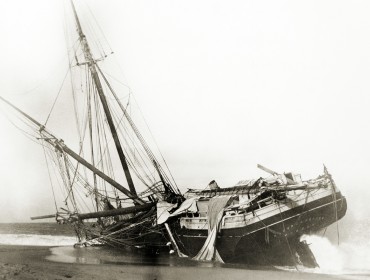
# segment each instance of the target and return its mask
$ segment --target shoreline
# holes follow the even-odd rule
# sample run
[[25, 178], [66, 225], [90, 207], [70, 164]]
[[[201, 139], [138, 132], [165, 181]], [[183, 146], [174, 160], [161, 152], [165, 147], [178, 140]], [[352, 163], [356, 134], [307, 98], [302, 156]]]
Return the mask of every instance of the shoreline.
[[239, 268], [215, 267], [197, 267], [175, 266], [163, 266], [123, 264], [92, 264], [70, 263], [56, 262], [45, 259], [51, 255], [51, 249], [55, 246], [36, 246], [0, 245], [0, 279], [62, 279], [80, 279], [84, 280], [101, 279], [157, 279], [174, 279], [178, 280], [185, 279], [207, 279], [218, 280], [231, 279], [235, 280], [252, 278], [256, 280], [263, 279], [309, 279], [313, 280], [342, 279], [349, 279], [344, 275], [326, 275], [313, 273], [281, 271], [279, 270], [251, 270]]

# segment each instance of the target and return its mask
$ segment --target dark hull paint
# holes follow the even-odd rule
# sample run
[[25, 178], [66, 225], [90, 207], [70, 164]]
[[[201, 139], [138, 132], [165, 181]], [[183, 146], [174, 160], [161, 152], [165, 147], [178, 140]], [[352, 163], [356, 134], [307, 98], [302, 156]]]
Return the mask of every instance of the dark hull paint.
[[[332, 224], [344, 216], [347, 208], [346, 199], [338, 192], [336, 195], [337, 201], [336, 205], [337, 215], [335, 212], [335, 204], [332, 195], [313, 201], [302, 206], [299, 206], [265, 219], [253, 224], [238, 228], [226, 229], [222, 229], [217, 238], [216, 247], [220, 255], [225, 262], [234, 263], [242, 263], [254, 265], [294, 265], [298, 263], [302, 263], [307, 266], [317, 266], [313, 256], [308, 246], [299, 240], [302, 235], [314, 233]], [[192, 230], [181, 228], [178, 223], [175, 230], [179, 245], [182, 251], [190, 256], [195, 256], [203, 246], [208, 234], [207, 230]]]

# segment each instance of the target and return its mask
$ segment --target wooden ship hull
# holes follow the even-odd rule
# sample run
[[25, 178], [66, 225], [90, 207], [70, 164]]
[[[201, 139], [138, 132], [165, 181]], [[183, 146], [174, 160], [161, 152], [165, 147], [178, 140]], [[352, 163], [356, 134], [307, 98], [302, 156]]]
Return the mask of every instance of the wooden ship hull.
[[[302, 240], [302, 236], [316, 233], [326, 228], [340, 219], [345, 215], [347, 208], [346, 199], [336, 187], [327, 186], [326, 188], [285, 191], [283, 196], [277, 197], [273, 195], [263, 199], [256, 206], [242, 209], [232, 207], [225, 211], [221, 220], [214, 245], [222, 261], [228, 263], [240, 263], [252, 265], [294, 265], [301, 264], [308, 267], [314, 267], [319, 266], [306, 241]], [[195, 258], [209, 240], [208, 217], [208, 213], [197, 213], [187, 213], [176, 222], [175, 231], [179, 246], [183, 253]], [[225, 195], [225, 192], [220, 191], [217, 195]]]
[[[317, 233], [343, 218], [347, 209], [346, 199], [337, 188], [335, 193], [330, 185], [324, 188], [303, 190], [283, 190], [284, 195], [264, 197], [253, 209], [244, 208], [243, 210], [233, 207], [224, 210], [214, 246], [221, 258], [199, 259], [203, 261], [220, 261], [226, 263], [236, 263], [257, 266], [294, 266], [299, 264], [308, 267], [318, 267], [314, 256], [305, 240], [302, 240], [302, 236]], [[188, 212], [168, 219], [168, 229], [162, 224], [157, 224], [156, 205], [148, 212], [140, 212], [139, 216], [135, 217], [136, 223], [130, 221], [113, 223], [111, 227], [106, 227], [103, 234], [92, 237], [86, 242], [91, 244], [91, 240], [100, 240], [101, 244], [143, 252], [155, 256], [160, 252], [168, 253], [172, 249], [178, 252], [179, 256], [185, 256], [195, 259], [206, 243], [209, 237], [208, 220], [208, 213], [201, 212], [195, 213]], [[226, 195], [222, 189], [218, 192], [209, 192], [207, 197], [198, 194], [200, 199], [200, 203], [207, 203], [209, 198]], [[249, 193], [250, 188], [236, 191], [236, 193], [241, 194]], [[230, 191], [226, 191], [227, 195], [231, 196]]]

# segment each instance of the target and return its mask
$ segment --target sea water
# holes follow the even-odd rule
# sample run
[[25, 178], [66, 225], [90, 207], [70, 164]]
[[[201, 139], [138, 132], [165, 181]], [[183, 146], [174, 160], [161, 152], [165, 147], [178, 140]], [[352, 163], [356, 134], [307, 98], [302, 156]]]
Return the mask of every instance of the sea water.
[[[48, 260], [61, 262], [95, 264], [119, 264], [142, 265], [182, 266], [205, 267], [224, 266], [230, 268], [243, 268], [243, 265], [216, 264], [212, 263], [196, 262], [189, 259], [181, 259], [173, 255], [166, 254], [153, 258], [153, 256], [148, 256], [120, 250], [101, 247], [74, 248], [74, 245], [77, 241], [73, 229], [68, 225], [59, 225], [55, 223], [30, 223], [0, 224], [0, 244], [5, 245], [14, 245], [47, 246], [52, 247]], [[350, 279], [370, 279], [370, 239], [368, 235], [370, 227], [370, 219], [360, 221], [348, 218], [336, 225], [332, 225], [324, 234], [324, 232], [314, 235], [308, 235], [303, 237], [308, 243], [320, 267], [314, 269], [310, 269], [302, 267], [288, 267], [258, 268], [261, 269], [275, 269], [291, 271], [301, 271], [314, 274], [327, 274], [344, 277]], [[247, 270], [251, 267], [245, 267]]]
[[74, 234], [73, 228], [69, 225], [66, 224], [62, 225], [55, 223], [0, 223], [0, 244], [3, 245], [47, 246], [72, 246], [78, 241]]

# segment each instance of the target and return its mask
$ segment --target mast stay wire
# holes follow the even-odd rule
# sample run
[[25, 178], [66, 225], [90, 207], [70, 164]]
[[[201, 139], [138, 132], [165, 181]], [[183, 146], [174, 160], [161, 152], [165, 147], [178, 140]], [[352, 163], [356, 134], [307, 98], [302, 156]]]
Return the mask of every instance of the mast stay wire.
[[[81, 123], [77, 111], [78, 113], [77, 106], [77, 102], [75, 86], [75, 81], [73, 75], [71, 75], [71, 82], [73, 102], [74, 107], [75, 119], [77, 129], [79, 138], [79, 155], [84, 154], [83, 150], [83, 146], [84, 140], [86, 133], [87, 121]], [[77, 52], [80, 47], [80, 40], [77, 39], [76, 42], [78, 43], [77, 47], [75, 42], [72, 47], [73, 47], [74, 57], [72, 56], [70, 51], [68, 52], [69, 60], [69, 69], [72, 73], [72, 63], [73, 59], [75, 59], [78, 66], [78, 58]], [[70, 37], [68, 33], [69, 29], [65, 27], [65, 37], [67, 48], [68, 50], [68, 38]], [[75, 169], [74, 176], [73, 182], [74, 181], [78, 172], [79, 165], [78, 163]], [[85, 175], [85, 178], [87, 178], [86, 169], [84, 168], [83, 167], [83, 171]], [[65, 23], [67, 23], [67, 20], [65, 20]], [[81, 118], [86, 120], [86, 118]], [[66, 14], [65, 12], [65, 16], [66, 18]], [[86, 66], [85, 69], [86, 71]], [[83, 104], [85, 103], [84, 101]]]
[[[136, 127], [132, 122], [131, 118], [129, 116], [125, 116], [128, 121], [139, 140], [142, 144], [150, 159], [154, 161], [155, 159], [154, 154], [151, 152], [146, 143], [139, 132]], [[130, 156], [129, 161], [131, 161], [131, 168], [134, 166], [133, 162], [139, 162], [135, 155], [134, 156], [132, 159]], [[110, 85], [102, 73], [101, 74], [105, 80], [106, 84], [110, 87]], [[137, 169], [136, 168], [136, 172], [139, 178], [143, 179]], [[126, 115], [128, 113], [126, 112], [123, 107], [123, 111]], [[124, 138], [127, 144], [129, 141], [125, 138]], [[111, 92], [115, 95], [112, 89], [111, 88]], [[168, 178], [166, 174], [164, 177]], [[98, 66], [96, 67], [100, 70]], [[126, 153], [128, 152], [126, 148]], [[178, 188], [177, 189], [177, 193], [178, 191], [179, 192]], [[119, 105], [122, 105], [119, 103], [118, 101]], [[162, 170], [160, 169], [158, 168], [158, 170]], [[115, 98], [117, 99], [116, 95]], [[174, 191], [175, 192], [176, 194], [176, 191]]]
[[[169, 173], [173, 183], [179, 193], [181, 193], [172, 174], [166, 161], [162, 153], [159, 148], [158, 144], [155, 139], [153, 134], [149, 127], [149, 126], [141, 110], [135, 97], [132, 93], [132, 91], [130, 87], [111, 75], [105, 71], [103, 72], [98, 66], [98, 69], [106, 81], [107, 83], [107, 78], [103, 75], [105, 74], [115, 80], [115, 81], [128, 88], [130, 93], [134, 100], [141, 116], [143, 118], [145, 125], [149, 132], [162, 159], [165, 165], [167, 170]], [[117, 103], [120, 103], [118, 97], [114, 94], [113, 94]], [[166, 174], [167, 173], [164, 173], [165, 177], [170, 181]], [[123, 71], [120, 66], [121, 65], [118, 65], [122, 72], [124, 72]], [[111, 93], [112, 91], [114, 89], [111, 89]]]
[[[133, 130], [133, 131], [136, 135], [144, 148], [144, 149], [151, 160], [156, 162], [159, 166], [158, 170], [159, 172], [163, 172], [163, 168], [161, 168], [159, 163], [155, 158], [154, 154], [151, 151], [143, 138], [133, 122], [129, 116], [127, 116], [127, 113], [125, 109], [117, 99], [118, 99], [106, 78], [102, 72], [101, 71], [98, 65], [96, 65], [97, 68], [101, 74], [109, 88], [112, 93], [121, 107], [127, 119]], [[139, 163], [141, 162], [135, 157], [135, 154], [133, 154], [134, 157], [130, 159], [131, 163], [131, 168], [135, 167], [136, 166], [132, 163], [134, 162]], [[173, 177], [171, 173], [172, 181], [173, 181], [176, 188], [176, 190], [172, 190], [176, 193], [180, 193], [179, 189], [178, 189]], [[136, 168], [134, 168], [137, 175], [139, 179], [143, 180], [143, 179]], [[168, 171], [170, 172], [166, 162], [165, 161], [162, 154], [161, 153], [162, 158], [166, 165]], [[171, 181], [165, 173], [164, 176], [167, 180], [169, 182]], [[89, 22], [88, 21], [88, 26], [90, 30], [90, 27], [91, 23]], [[124, 138], [127, 144], [128, 144], [128, 140]], [[97, 37], [95, 33], [93, 32], [92, 32], [95, 37]], [[93, 14], [91, 13], [94, 19], [95, 20], [96, 20]], [[152, 133], [150, 132], [153, 138], [154, 138]], [[100, 26], [98, 26], [100, 30], [101, 30]], [[159, 150], [158, 146], [157, 144], [157, 149]], [[100, 32], [104, 35], [102, 31]], [[137, 148], [135, 150], [139, 151]], [[126, 153], [128, 152], [126, 148]], [[108, 41], [106, 40], [108, 44], [109, 45]], [[171, 186], [168, 187], [172, 188]], [[96, 43], [95, 40], [94, 43]], [[103, 51], [104, 53], [104, 48]], [[146, 124], [148, 127], [147, 123]], [[149, 174], [151, 173], [150, 171]]]
[[[26, 131], [22, 129], [9, 119], [10, 122], [18, 129], [25, 134], [25, 136], [35, 143], [42, 146], [44, 151], [44, 156], [46, 157], [46, 149], [47, 147], [49, 152], [50, 150], [50, 146], [46, 144], [45, 145], [42, 137], [39, 138]], [[49, 156], [54, 162], [58, 167], [59, 171], [59, 175], [60, 175], [64, 183], [64, 184], [66, 188], [68, 184], [64, 177], [66, 173], [65, 168], [61, 167], [64, 166], [60, 161], [58, 156], [53, 160], [55, 153], [53, 152], [54, 153], [49, 153]], [[57, 211], [56, 199], [50, 172], [49, 165], [47, 159], [46, 160], [49, 177], [51, 184], [54, 199], [54, 203]], [[21, 122], [22, 122], [33, 130], [35, 129], [32, 125], [27, 123], [27, 121], [21, 118], [19, 118]], [[74, 185], [75, 178], [77, 173], [77, 167], [75, 168], [73, 167], [72, 170], [76, 170], [74, 172], [75, 174], [73, 180], [71, 181], [71, 185]], [[77, 209], [76, 207], [76, 203], [73, 198], [71, 201], [75, 208]], [[36, 139], [34, 138], [42, 140], [42, 142], [37, 141], [33, 140]], [[69, 166], [74, 166], [70, 163], [69, 163]], [[64, 195], [68, 198], [68, 194]], [[87, 208], [89, 209], [89, 208], [84, 201]], [[39, 132], [42, 136], [41, 132], [39, 130]], [[84, 180], [86, 182], [86, 186], [88, 183]], [[70, 161], [69, 158], [68, 161]], [[58, 178], [58, 176], [55, 177]]]
[[49, 119], [53, 110], [58, 99], [62, 90], [63, 86], [68, 74], [70, 71], [70, 67], [68, 67], [67, 71], [63, 79], [62, 83], [56, 96], [53, 103], [49, 113], [45, 121], [44, 126], [46, 126]]
[[[119, 121], [117, 121], [118, 117], [118, 116], [117, 112], [113, 110], [117, 125], [118, 131], [119, 131], [121, 136], [124, 140], [126, 144], [129, 149], [127, 150], [126, 148], [127, 157], [129, 158], [131, 167], [135, 172], [139, 179], [149, 188], [149, 184], [144, 182], [144, 178], [140, 175], [140, 170], [139, 172], [138, 168], [141, 168], [145, 174], [145, 176], [149, 179], [151, 172], [143, 157], [145, 152], [138, 148], [141, 147], [137, 145], [132, 137], [128, 136], [129, 141], [125, 135], [129, 135], [128, 131], [125, 127], [120, 125], [124, 117], [123, 115]], [[152, 176], [154, 181], [151, 181], [151, 185], [153, 184], [155, 180], [154, 176]], [[144, 171], [145, 169], [142, 163], [145, 165], [147, 171]], [[135, 155], [134, 151], [136, 151], [138, 156]], [[142, 164], [140, 161], [141, 158]], [[122, 131], [124, 130], [126, 133]], [[148, 158], [151, 160], [153, 159]], [[131, 153], [128, 152], [131, 151]]]
[[[33, 140], [36, 139], [34, 138], [39, 139], [43, 140], [44, 139], [38, 137], [39, 133], [37, 136], [21, 128], [8, 118], [7, 114], [5, 114], [5, 115], [14, 126], [24, 134], [28, 138], [35, 143], [42, 146], [44, 149], [44, 154], [46, 157], [46, 153], [45, 148], [47, 147], [49, 152], [50, 150], [50, 146], [43, 142]], [[31, 129], [31, 131], [37, 131], [42, 135], [40, 130], [39, 129], [40, 127], [35, 128], [35, 125], [22, 118], [18, 117], [18, 118], [23, 124]], [[61, 177], [63, 180], [63, 168], [59, 168]], [[51, 153], [50, 155], [49, 153], [50, 158], [53, 160], [55, 153]], [[50, 172], [49, 170], [49, 178], [51, 177]], [[55, 198], [54, 190], [53, 188], [53, 193]], [[67, 206], [68, 206], [67, 202], [65, 202]], [[55, 177], [58, 178], [58, 177], [59, 176]], [[55, 202], [55, 200], [54, 198], [54, 202]], [[72, 204], [77, 204], [75, 203], [74, 203]], [[52, 185], [52, 180], [51, 183]], [[57, 205], [56, 208], [57, 210]]]
[[[52, 180], [51, 177], [49, 165], [47, 159], [46, 153], [46, 149], [47, 147], [49, 151], [49, 145], [46, 145], [43, 140], [42, 137], [38, 139], [42, 140], [40, 141], [36, 141], [35, 138], [37, 139], [39, 138], [35, 136], [37, 135], [33, 135], [30, 133], [21, 128], [12, 121], [7, 115], [3, 110], [4, 114], [10, 123], [17, 129], [23, 133], [25, 137], [29, 139], [31, 141], [41, 146], [42, 146], [46, 163], [48, 171], [48, 174], [52, 190], [53, 197], [54, 199], [54, 204], [57, 212], [58, 210], [56, 202], [56, 198]], [[25, 120], [19, 117], [18, 118], [19, 120], [27, 126], [31, 128], [31, 130], [34, 130], [35, 128]], [[54, 161], [52, 156], [49, 155], [52, 160]], [[38, 135], [42, 136], [41, 132], [39, 132], [40, 134]], [[59, 181], [58, 184], [60, 186]]]
[[[84, 33], [87, 38], [89, 38], [89, 44], [92, 45], [90, 44], [94, 45], [94, 51], [98, 53], [100, 57], [104, 58], [106, 57], [103, 46], [102, 45], [99, 40], [95, 30], [92, 25], [88, 18], [81, 18], [80, 21], [84, 27]], [[89, 51], [93, 51], [92, 49]]]
[[[120, 107], [126, 118], [128, 122], [132, 128], [148, 155], [152, 160], [156, 160], [156, 161], [159, 166], [159, 164], [155, 157], [153, 153], [139, 131], [129, 115], [123, 106], [109, 82], [103, 73], [98, 65], [97, 64], [97, 68], [101, 74], [110, 91], [115, 98], [117, 103]], [[162, 159], [165, 163], [168, 170], [171, 175], [174, 184], [175, 190], [172, 190], [176, 193], [180, 193], [180, 192], [166, 163], [160, 151], [159, 151], [162, 157]], [[152, 136], [153, 140], [154, 139], [153, 134], [150, 132]], [[148, 127], [149, 131], [151, 130]], [[145, 124], [146, 122], [144, 118]], [[159, 149], [157, 145], [158, 151]]]
[[[113, 111], [115, 119], [116, 117], [117, 128], [121, 134], [122, 138], [124, 138], [125, 141], [128, 147], [131, 147], [132, 152], [131, 153], [134, 159], [135, 160], [131, 159], [132, 162], [135, 162], [140, 166], [138, 167], [144, 170], [144, 168], [142, 164], [143, 163], [145, 166], [148, 172], [151, 173], [150, 170], [143, 157], [145, 151], [141, 150], [140, 146], [136, 145], [136, 144], [132, 136], [130, 138], [128, 130], [127, 130], [123, 124], [124, 116], [125, 118], [124, 114], [121, 118], [118, 117], [118, 113], [112, 107]], [[125, 134], [123, 131], [124, 130], [128, 136], [129, 140], [126, 139]], [[135, 156], [134, 152], [132, 151], [137, 151], [138, 156]], [[139, 159], [143, 160], [141, 164]], [[133, 168], [137, 168], [134, 164]], [[155, 180], [154, 176], [152, 176], [154, 181]], [[151, 184], [155, 183], [152, 180]], [[149, 177], [151, 175], [145, 174]], [[128, 145], [130, 141], [131, 145]], [[154, 160], [151, 157], [150, 160]]]
[[95, 16], [93, 12], [92, 14], [92, 11], [86, 1], [84, 2], [88, 9], [94, 21], [98, 28], [104, 39], [107, 44], [108, 48], [110, 49], [110, 53], [113, 54], [113, 50], [102, 29], [98, 21], [97, 21]]
[[[150, 172], [149, 167], [143, 157], [143, 156], [142, 151], [143, 153], [145, 152], [140, 150], [133, 140], [132, 138], [128, 141], [124, 135], [125, 135], [122, 130], [125, 130], [126, 133], [128, 131], [124, 128], [118, 127], [120, 134], [125, 141], [125, 142], [129, 148], [130, 147], [129, 142], [130, 141], [132, 146], [130, 150], [132, 150], [131, 155], [126, 151], [127, 152], [127, 156], [130, 160], [130, 165], [132, 169], [134, 169], [137, 176], [140, 177], [141, 181], [144, 181], [144, 178], [141, 176], [138, 168], [142, 169], [148, 179], [152, 175], [153, 179], [155, 180], [155, 179], [152, 172]], [[148, 184], [143, 182], [145, 185], [149, 187], [149, 185]], [[134, 151], [138, 152], [136, 154], [138, 155], [135, 155]], [[148, 173], [144, 172], [146, 167], [146, 169]], [[155, 183], [152, 180], [151, 184]], [[144, 167], [142, 164], [142, 163], [145, 165], [145, 169]], [[121, 119], [122, 120], [123, 116]]]
[[[65, 189], [62, 185], [60, 181], [61, 178], [63, 180], [61, 171], [59, 168], [57, 157], [58, 157], [54, 150], [55, 149], [50, 149], [50, 145], [45, 145], [47, 148], [48, 156], [52, 161], [57, 168], [53, 168], [54, 174], [55, 175], [54, 177], [56, 180], [58, 184], [60, 191], [60, 192], [64, 197], [67, 196], [66, 190]], [[66, 202], [65, 204], [69, 210], [69, 206]], [[59, 169], [59, 172], [57, 173], [56, 169]]]
[[[49, 165], [47, 158], [45, 146], [43, 145], [42, 144], [44, 155], [44, 156], [47, 168], [49, 180], [50, 180], [51, 190], [52, 188], [52, 193], [54, 201], [54, 205], [55, 205], [56, 212], [58, 212], [57, 202], [56, 201], [56, 197], [55, 195], [53, 183], [51, 177]], [[40, 131], [40, 136], [42, 136], [41, 133]]]
[[[110, 77], [122, 85], [128, 88], [130, 93], [130, 96], [132, 96], [138, 108], [140, 114], [144, 121], [145, 125], [147, 128], [161, 157], [165, 165], [167, 170], [170, 175], [172, 180], [168, 177], [166, 173], [162, 174], [168, 181], [173, 183], [178, 193], [181, 193], [172, 174], [162, 153], [160, 150], [152, 132], [150, 129], [148, 124], [138, 104], [134, 95], [133, 95], [130, 87], [104, 71], [103, 75], [103, 71], [98, 67], [98, 69], [104, 78], [107, 84], [109, 83], [104, 75], [104, 74]], [[115, 98], [116, 102], [120, 104], [120, 102], [118, 96], [114, 93], [112, 87], [110, 90]], [[161, 170], [163, 171], [163, 169], [159, 164], [157, 160], [155, 159], [157, 162]], [[123, 107], [124, 106], [120, 105], [122, 110]]]
[[[103, 58], [107, 57], [106, 53], [102, 44], [99, 38], [101, 36], [96, 31], [98, 28], [104, 40], [110, 49], [111, 49], [107, 40], [105, 36], [97, 22], [94, 16], [86, 2], [84, 2], [84, 5], [87, 6], [87, 10], [88, 10], [91, 17], [90, 16], [84, 17], [79, 19], [82, 24], [84, 27], [85, 36], [89, 37], [89, 41], [94, 47], [95, 52], [99, 53], [99, 55]], [[96, 26], [97, 28], [94, 27]]]
[[324, 172], [328, 179], [329, 179], [332, 191], [333, 204], [334, 208], [334, 215], [336, 222], [337, 236], [337, 240], [338, 246], [340, 242], [339, 229], [338, 212], [337, 205], [336, 186], [336, 185], [331, 175], [328, 171], [325, 165], [324, 166]]
[[[124, 128], [119, 128], [118, 130], [120, 133], [121, 137], [124, 141], [127, 147], [122, 148], [125, 150], [128, 163], [132, 169], [135, 173], [138, 178], [147, 186], [149, 186], [145, 181], [143, 177], [141, 176], [139, 171], [138, 168], [139, 167], [143, 168], [142, 167], [141, 162], [134, 156], [136, 155], [132, 155], [132, 151], [130, 154], [130, 150], [136, 150], [138, 153], [139, 155], [139, 151], [135, 145], [135, 141], [134, 143], [131, 138], [129, 141], [126, 136], [125, 138], [125, 133], [122, 132], [122, 129], [128, 134], [128, 133], [127, 129]], [[135, 163], [136, 162], [138, 166], [137, 168], [136, 166]], [[131, 142], [131, 146], [130, 144]]]
[[89, 194], [93, 193], [93, 186], [92, 188], [90, 183], [79, 173], [77, 169], [73, 164], [69, 158], [67, 158], [67, 162], [68, 168], [76, 173], [76, 178], [77, 178], [75, 182], [73, 182], [73, 185], [78, 184], [82, 187], [78, 188], [75, 188], [76, 193], [80, 199], [89, 211], [91, 211], [91, 209], [84, 199], [82, 199], [80, 192], [84, 189], [88, 191], [88, 194], [88, 195], [85, 194], [86, 198], [88, 196], [90, 196], [91, 202], [93, 206], [94, 204], [93, 197], [89, 195]]
[[[90, 78], [89, 91], [93, 92], [96, 94], [92, 94], [95, 114], [95, 124], [97, 133], [95, 135], [96, 140], [95, 141], [97, 144], [99, 154], [98, 159], [96, 163], [97, 166], [101, 166], [101, 170], [106, 170], [109, 176], [114, 179], [114, 174], [112, 162], [108, 144], [109, 142], [107, 138], [105, 127], [104, 122], [105, 124], [104, 118], [102, 115], [100, 103], [96, 97], [97, 93], [96, 93], [96, 89], [93, 83]], [[108, 195], [106, 185], [103, 180], [104, 190], [108, 198]], [[116, 197], [118, 196], [117, 190], [112, 188], [112, 190]], [[104, 152], [102, 149], [104, 146]]]
[[[112, 170], [114, 168], [109, 168], [106, 170], [105, 165], [109, 166], [109, 162], [111, 162], [106, 135], [106, 132], [104, 128], [104, 123], [100, 109], [99, 102], [96, 97], [97, 95], [96, 90], [92, 81], [90, 85], [91, 89], [95, 94], [93, 94], [94, 98], [95, 117], [96, 121], [96, 128], [97, 134], [96, 136], [99, 155], [98, 160], [96, 164], [103, 170], [108, 171], [108, 175], [114, 179], [114, 174]], [[108, 196], [107, 189], [107, 187], [104, 180], [103, 184], [106, 196]], [[103, 143], [102, 145], [103, 140], [105, 143], [105, 147], [104, 154], [102, 150]], [[104, 158], [106, 162], [104, 164]], [[106, 154], [106, 157], [103, 156]]]
[[[128, 163], [130, 166], [135, 172], [135, 173], [140, 180], [147, 186], [149, 186], [145, 181], [143, 177], [141, 176], [139, 171], [137, 170], [133, 160], [130, 155], [129, 150], [127, 150], [126, 146], [129, 147], [136, 144], [135, 143], [131, 138], [129, 142], [128, 141], [126, 138], [124, 132], [123, 135], [120, 126], [121, 121], [119, 121], [117, 127], [118, 131], [120, 132], [122, 137], [126, 144], [127, 145], [122, 148], [125, 150], [128, 162]], [[109, 143], [112, 139], [109, 140], [105, 139], [106, 143], [106, 147], [103, 154], [107, 151], [109, 151], [108, 146]], [[110, 106], [112, 111], [112, 115], [117, 119], [117, 114], [115, 110]], [[137, 150], [138, 151], [139, 151], [136, 146], [132, 147]], [[127, 135], [128, 133], [128, 131], [124, 128], [123, 128], [126, 132]], [[132, 144], [131, 146], [129, 143], [130, 141]], [[138, 163], [141, 165], [141, 164], [139, 161]], [[117, 123], [117, 120], [114, 121]], [[145, 163], [144, 159], [143, 162]], [[106, 139], [106, 134], [105, 137]]]

